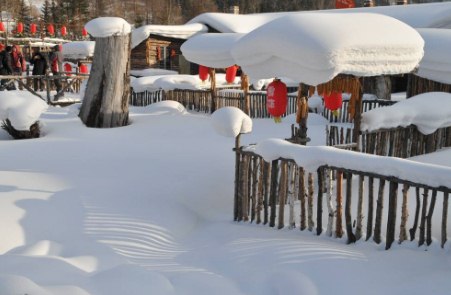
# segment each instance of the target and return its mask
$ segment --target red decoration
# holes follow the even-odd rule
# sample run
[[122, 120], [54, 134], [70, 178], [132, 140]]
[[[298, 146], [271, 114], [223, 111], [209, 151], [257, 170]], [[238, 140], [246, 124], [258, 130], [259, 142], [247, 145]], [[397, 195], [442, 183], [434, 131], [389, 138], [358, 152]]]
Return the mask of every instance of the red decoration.
[[276, 123], [281, 122], [281, 116], [286, 112], [287, 104], [287, 89], [286, 85], [278, 79], [274, 79], [274, 81], [269, 84], [267, 88], [267, 99], [266, 106], [269, 113], [273, 116]]
[[199, 77], [202, 81], [203, 82], [207, 80], [209, 76], [209, 68], [205, 66], [201, 65], [199, 65]]
[[225, 78], [228, 84], [234, 83], [236, 76], [237, 71], [239, 67], [236, 65], [235, 65], [228, 67], [226, 70], [226, 74]]
[[50, 35], [54, 35], [55, 31], [54, 30], [54, 26], [51, 24], [50, 23], [47, 27], [47, 30]]
[[324, 105], [327, 109], [331, 110], [333, 115], [337, 117], [339, 116], [342, 105], [342, 93], [338, 92], [331, 92], [330, 95], [323, 95], [324, 99]]
[[66, 74], [70, 76], [72, 71], [72, 68], [71, 64], [67, 63], [64, 63], [64, 70], [66, 73]]
[[66, 26], [62, 26], [61, 29], [61, 35], [63, 36], [67, 35], [67, 30]]
[[37, 31], [37, 25], [33, 23], [31, 24], [30, 25], [30, 32], [31, 34], [35, 34]]
[[81, 64], [79, 67], [79, 72], [82, 74], [88, 74], [88, 68], [85, 64]]
[[339, 9], [348, 8], [353, 8], [355, 7], [355, 3], [354, 0], [336, 0], [335, 3], [335, 8]]
[[84, 36], [84, 37], [88, 35], [88, 33], [86, 29], [84, 27], [82, 30], [82, 36]]
[[20, 34], [23, 32], [23, 23], [21, 22], [20, 21], [17, 25], [16, 31], [19, 35]]
[[5, 31], [4, 23], [2, 22], [0, 22], [0, 31], [3, 32]]

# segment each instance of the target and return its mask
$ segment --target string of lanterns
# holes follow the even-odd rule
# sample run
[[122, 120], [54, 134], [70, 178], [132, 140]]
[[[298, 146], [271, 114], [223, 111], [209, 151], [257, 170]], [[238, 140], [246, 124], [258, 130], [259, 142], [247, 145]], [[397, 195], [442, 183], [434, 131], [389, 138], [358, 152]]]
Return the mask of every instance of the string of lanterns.
[[[22, 34], [24, 30], [24, 26], [22, 22], [18, 22], [16, 28], [15, 33], [20, 34]], [[53, 24], [48, 24], [46, 30], [47, 28], [47, 32], [51, 35], [55, 35], [55, 28]], [[35, 23], [31, 23], [30, 26], [30, 33], [33, 35], [37, 33], [37, 26]], [[61, 26], [60, 31], [61, 36], [66, 36], [68, 32], [66, 26]], [[0, 32], [5, 32], [6, 30], [3, 22], [0, 22]], [[89, 34], [88, 33], [87, 31], [84, 27], [82, 30], [82, 36], [85, 37]]]

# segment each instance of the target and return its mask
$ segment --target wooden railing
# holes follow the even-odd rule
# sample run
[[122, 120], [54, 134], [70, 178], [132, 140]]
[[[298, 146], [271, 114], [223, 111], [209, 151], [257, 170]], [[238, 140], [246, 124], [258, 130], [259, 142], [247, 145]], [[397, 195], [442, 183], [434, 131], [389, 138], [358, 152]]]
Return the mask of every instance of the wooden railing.
[[[318, 168], [315, 173], [308, 173], [291, 159], [277, 159], [267, 163], [260, 155], [241, 149], [235, 150], [238, 164], [235, 180], [234, 220], [266, 225], [280, 229], [286, 228], [315, 231], [317, 235], [324, 234], [340, 238], [346, 233], [348, 244], [364, 238], [367, 241], [371, 239], [377, 244], [382, 243], [385, 235], [385, 249], [389, 249], [396, 238], [400, 244], [406, 240], [416, 240], [419, 246], [432, 244], [435, 236], [443, 248], [447, 240], [448, 202], [451, 187], [440, 186], [435, 187], [421, 182], [385, 175], [383, 170], [379, 173], [325, 165]], [[442, 202], [443, 206], [441, 212], [434, 210], [436, 202]], [[408, 206], [409, 202], [415, 203], [415, 210], [411, 213]], [[438, 233], [433, 231], [433, 222], [441, 229]], [[414, 192], [414, 199], [409, 198], [409, 192]], [[414, 217], [409, 223], [408, 216]]]
[[[349, 115], [348, 110], [349, 100], [343, 100], [342, 106], [339, 113], [339, 116], [334, 116], [331, 111], [325, 108], [323, 110], [322, 115], [329, 120], [330, 123], [350, 123]], [[385, 100], [376, 100], [362, 100], [362, 112], [366, 112], [376, 108], [388, 106], [392, 105], [396, 103], [396, 101]]]

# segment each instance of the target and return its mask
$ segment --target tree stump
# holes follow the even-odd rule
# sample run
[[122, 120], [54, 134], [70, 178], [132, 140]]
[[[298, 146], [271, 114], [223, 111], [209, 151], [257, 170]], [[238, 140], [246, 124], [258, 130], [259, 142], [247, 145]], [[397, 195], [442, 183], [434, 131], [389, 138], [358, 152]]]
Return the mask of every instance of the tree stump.
[[96, 38], [96, 43], [92, 67], [81, 109], [79, 116], [85, 125], [89, 127], [105, 128], [118, 127], [124, 126], [128, 124], [128, 103], [130, 91], [130, 80], [129, 76], [130, 66], [130, 34]]

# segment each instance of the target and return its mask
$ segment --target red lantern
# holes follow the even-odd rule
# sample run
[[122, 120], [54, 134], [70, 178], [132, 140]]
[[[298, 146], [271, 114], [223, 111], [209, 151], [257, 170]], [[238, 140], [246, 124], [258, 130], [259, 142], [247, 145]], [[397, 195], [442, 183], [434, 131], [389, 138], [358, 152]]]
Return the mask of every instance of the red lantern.
[[339, 110], [341, 109], [342, 105], [342, 93], [338, 92], [331, 92], [330, 95], [323, 95], [324, 99], [324, 105], [327, 109], [331, 110], [334, 115], [337, 116], [339, 115]]
[[67, 30], [65, 26], [62, 26], [61, 29], [61, 35], [64, 36], [67, 34]]
[[235, 65], [228, 67], [226, 70], [226, 74], [225, 78], [228, 84], [234, 83], [236, 76], [237, 71], [239, 67], [236, 65]]
[[35, 34], [37, 31], [37, 25], [33, 23], [31, 24], [30, 25], [30, 32], [31, 34]]
[[47, 30], [50, 35], [54, 35], [55, 31], [54, 33], [54, 26], [51, 24], [50, 24], [47, 26]]
[[70, 76], [72, 71], [72, 67], [71, 64], [67, 63], [65, 63], [64, 66], [64, 70], [66, 73], [66, 74]]
[[23, 24], [24, 23], [20, 22], [17, 24], [17, 28], [16, 30], [18, 34], [21, 34], [23, 31]]
[[2, 22], [0, 22], [0, 31], [3, 32], [5, 31], [4, 23]]
[[82, 36], [84, 37], [88, 35], [88, 33], [86, 29], [84, 27], [82, 30]]
[[287, 88], [285, 84], [278, 79], [274, 79], [274, 81], [269, 84], [267, 88], [267, 100], [266, 104], [268, 112], [274, 117], [274, 121], [277, 123], [281, 123], [281, 116], [286, 112], [287, 104]]
[[79, 67], [79, 72], [82, 74], [88, 74], [88, 68], [85, 64], [81, 64]]
[[199, 65], [199, 77], [202, 81], [203, 82], [207, 80], [209, 76], [209, 68], [202, 65]]

